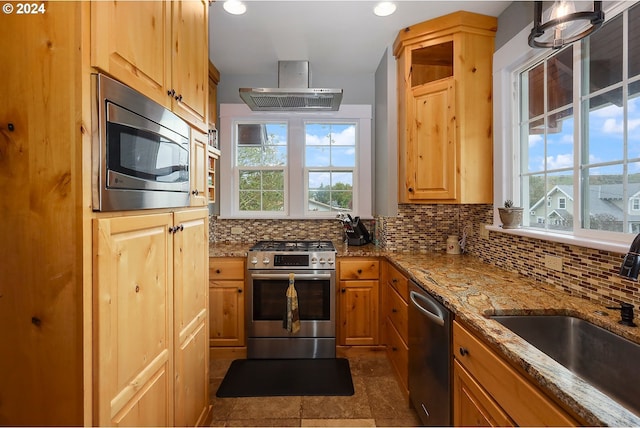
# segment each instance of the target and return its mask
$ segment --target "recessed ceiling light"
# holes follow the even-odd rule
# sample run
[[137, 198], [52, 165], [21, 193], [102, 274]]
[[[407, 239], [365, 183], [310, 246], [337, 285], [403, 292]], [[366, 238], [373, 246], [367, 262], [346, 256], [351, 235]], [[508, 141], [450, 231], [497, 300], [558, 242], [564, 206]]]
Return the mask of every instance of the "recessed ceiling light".
[[380, 2], [375, 6], [374, 11], [375, 15], [380, 16], [388, 16], [394, 13], [396, 9], [396, 5], [392, 2]]
[[223, 7], [228, 13], [236, 15], [240, 15], [245, 13], [246, 11], [246, 6], [242, 1], [238, 0], [226, 0], [223, 5]]

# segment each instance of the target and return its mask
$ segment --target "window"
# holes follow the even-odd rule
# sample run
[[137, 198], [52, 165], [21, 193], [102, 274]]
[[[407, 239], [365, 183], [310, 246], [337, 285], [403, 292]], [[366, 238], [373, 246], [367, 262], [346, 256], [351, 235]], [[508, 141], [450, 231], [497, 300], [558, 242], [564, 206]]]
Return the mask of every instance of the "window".
[[640, 210], [640, 199], [636, 198], [633, 198], [632, 201], [632, 210], [636, 211], [639, 210]]
[[341, 106], [340, 111], [328, 113], [286, 113], [252, 112], [245, 105], [221, 104], [221, 119], [220, 142], [223, 155], [221, 159], [220, 216], [231, 218], [335, 218], [338, 212], [354, 213], [364, 218], [370, 218], [372, 209], [371, 199], [371, 106]]
[[[625, 241], [615, 237], [615, 233], [633, 233], [637, 220], [627, 207], [636, 206], [632, 199], [640, 190], [640, 135], [637, 131], [640, 123], [640, 8], [619, 2], [606, 11], [607, 21], [602, 28], [589, 37], [560, 50], [529, 50], [510, 63], [505, 54], [496, 56], [497, 68], [502, 84], [496, 99], [506, 99], [510, 80], [516, 84], [517, 116], [509, 116], [508, 112], [513, 101], [507, 99], [499, 114], [503, 124], [512, 121], [519, 147], [502, 147], [505, 154], [511, 153], [520, 160], [512, 171], [504, 166], [503, 172], [507, 175], [513, 174], [513, 186], [507, 185], [502, 191], [505, 199], [519, 195], [520, 204], [534, 214], [523, 220], [524, 226], [544, 231]], [[557, 199], [557, 208], [557, 212], [550, 203]], [[508, 135], [502, 135], [503, 144], [507, 144]]]
[[357, 123], [326, 122], [322, 123], [305, 123], [305, 176], [307, 184], [307, 212], [333, 211], [340, 212], [351, 212], [353, 208], [353, 178], [356, 171], [356, 143]]

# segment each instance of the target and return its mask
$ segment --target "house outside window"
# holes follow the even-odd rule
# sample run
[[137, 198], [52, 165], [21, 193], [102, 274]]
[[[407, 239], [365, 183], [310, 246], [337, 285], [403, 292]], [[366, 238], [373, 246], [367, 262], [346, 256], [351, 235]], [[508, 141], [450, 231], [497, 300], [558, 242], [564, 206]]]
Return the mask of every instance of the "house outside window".
[[371, 106], [342, 106], [338, 112], [307, 113], [289, 112], [253, 112], [247, 106], [239, 104], [221, 104], [220, 144], [222, 151], [233, 155], [220, 157], [220, 217], [225, 218], [335, 218], [339, 212], [352, 213], [363, 218], [372, 218], [372, 198], [371, 173], [372, 165]]
[[[513, 178], [498, 189], [496, 204], [502, 199], [514, 198], [532, 214], [523, 220], [524, 226], [542, 231], [566, 233], [591, 239], [628, 242], [622, 234], [633, 233], [640, 218], [625, 207], [632, 205], [631, 199], [640, 191], [640, 135], [637, 131], [640, 122], [640, 7], [626, 2], [617, 2], [605, 10], [607, 21], [595, 34], [560, 50], [525, 49], [517, 54], [530, 29], [525, 29], [496, 54], [494, 85], [497, 89], [496, 99], [502, 101], [496, 113], [497, 121], [495, 128], [506, 130], [496, 137], [501, 143], [497, 173]], [[512, 156], [520, 160], [514, 168], [509, 168], [508, 159]], [[517, 142], [509, 148], [509, 139]], [[516, 88], [512, 99], [510, 88]]]
[[640, 210], [640, 198], [633, 198], [632, 201], [632, 210], [636, 211]]

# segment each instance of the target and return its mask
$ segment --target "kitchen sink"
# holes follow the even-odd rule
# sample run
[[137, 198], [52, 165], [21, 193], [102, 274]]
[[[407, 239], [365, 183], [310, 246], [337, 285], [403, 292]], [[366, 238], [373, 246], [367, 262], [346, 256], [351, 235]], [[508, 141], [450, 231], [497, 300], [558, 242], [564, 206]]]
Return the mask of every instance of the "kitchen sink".
[[640, 416], [640, 345], [584, 320], [569, 316], [527, 315], [503, 315], [491, 317], [521, 337], [578, 376], [636, 414]]

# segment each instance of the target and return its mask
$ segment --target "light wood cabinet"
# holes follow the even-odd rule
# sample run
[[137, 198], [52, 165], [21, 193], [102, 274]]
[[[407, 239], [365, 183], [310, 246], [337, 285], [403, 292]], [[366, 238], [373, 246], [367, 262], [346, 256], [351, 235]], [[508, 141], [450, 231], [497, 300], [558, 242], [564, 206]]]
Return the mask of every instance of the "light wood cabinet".
[[515, 426], [515, 424], [496, 402], [460, 364], [458, 361], [454, 361], [453, 368], [454, 426]]
[[454, 372], [454, 426], [467, 426], [485, 423], [489, 425], [548, 426], [579, 426], [578, 421], [554, 402], [522, 374], [518, 372], [460, 323], [454, 320], [453, 327]]
[[175, 405], [174, 426], [202, 426], [207, 418], [210, 411], [208, 388], [209, 383], [208, 308], [208, 209], [177, 211], [174, 215], [174, 227], [180, 227], [174, 234], [173, 262], [174, 266], [174, 332], [175, 354]]
[[208, 195], [209, 162], [208, 145], [208, 135], [196, 129], [191, 128], [191, 142], [190, 147], [191, 151], [190, 180], [190, 206], [203, 206], [207, 205]]
[[245, 258], [214, 257], [209, 259], [209, 274], [210, 321], [210, 332], [209, 343], [211, 347], [246, 347], [245, 336], [244, 286], [245, 270]]
[[91, 2], [91, 65], [114, 77], [171, 110], [202, 131], [207, 131], [208, 81], [208, 1], [175, 0], [171, 1], [135, 1], [131, 2], [111, 1]]
[[340, 260], [338, 270], [339, 281], [338, 288], [338, 344], [343, 346], [362, 345], [379, 345], [379, 259], [363, 258], [352, 259], [348, 260]]
[[408, 397], [408, 354], [409, 350], [408, 343], [408, 279], [394, 266], [389, 261], [384, 261], [382, 268], [383, 306], [382, 323], [384, 330], [384, 343], [386, 344], [387, 354], [396, 375], [402, 386], [406, 397]]
[[412, 26], [399, 32], [394, 44], [394, 54], [397, 59], [398, 87], [399, 203], [492, 203], [492, 60], [497, 18], [465, 12], [457, 12]]
[[95, 376], [97, 386], [95, 424], [114, 426], [154, 426], [195, 425], [205, 421], [209, 408], [208, 386], [207, 309], [207, 288], [206, 251], [208, 215], [207, 210], [199, 210], [98, 219], [94, 220], [94, 281], [96, 314], [94, 354], [97, 366]]

